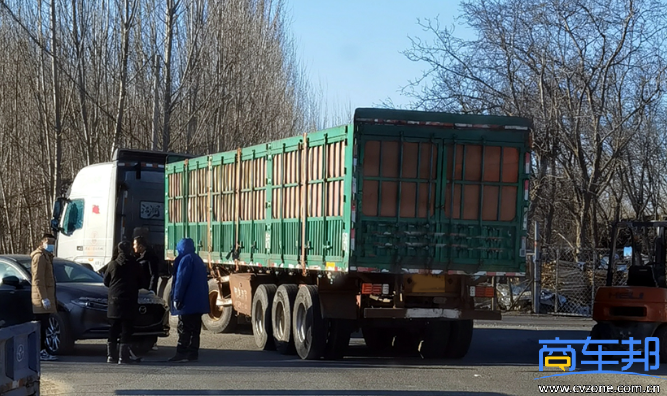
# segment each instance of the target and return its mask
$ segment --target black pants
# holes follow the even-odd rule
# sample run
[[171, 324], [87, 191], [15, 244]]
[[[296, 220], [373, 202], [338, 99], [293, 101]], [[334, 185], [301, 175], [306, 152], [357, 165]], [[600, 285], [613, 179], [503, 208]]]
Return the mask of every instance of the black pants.
[[202, 323], [201, 322], [201, 314], [190, 314], [186, 315], [179, 315], [178, 328], [178, 335], [177, 354], [186, 355], [191, 358], [198, 358], [198, 354], [200, 343], [200, 336]]
[[113, 343], [118, 342], [120, 337], [120, 343], [130, 343], [133, 330], [133, 320], [124, 318], [122, 319], [110, 319], [111, 323], [111, 327], [109, 331], [108, 342]]
[[40, 326], [41, 344], [43, 350], [46, 346], [46, 328], [48, 327], [50, 314], [48, 313], [43, 313], [41, 314], [35, 314], [35, 316], [36, 320], [40, 322]]

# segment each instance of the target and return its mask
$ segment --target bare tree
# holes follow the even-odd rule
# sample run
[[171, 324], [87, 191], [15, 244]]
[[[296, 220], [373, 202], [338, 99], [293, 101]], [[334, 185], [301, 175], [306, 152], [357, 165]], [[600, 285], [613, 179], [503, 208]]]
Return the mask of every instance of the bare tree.
[[121, 0], [98, 2], [71, 0], [27, 2], [19, 0], [0, 0], [0, 43], [6, 54], [0, 61], [0, 152], [0, 251], [25, 252], [33, 245], [35, 236], [48, 227], [53, 198], [64, 191], [80, 168], [89, 164], [108, 160], [116, 147], [174, 150], [202, 154], [225, 150], [312, 130], [321, 117], [317, 98], [305, 77], [289, 33], [283, 0], [232, 0], [221, 2], [202, 0]]
[[[527, 116], [535, 120], [535, 153], [537, 164], [532, 195], [538, 205], [532, 209], [532, 214], [541, 213], [549, 223], [559, 227], [575, 245], [597, 244], [600, 238], [596, 222], [599, 214], [599, 201], [607, 194], [631, 143], [647, 133], [645, 116], [656, 111], [663, 97], [666, 66], [663, 40], [665, 36], [665, 5], [657, 1], [611, 0], [581, 0], [569, 2], [526, 0], [485, 0], [461, 2], [462, 20], [477, 32], [478, 39], [467, 41], [456, 38], [451, 30], [439, 28], [437, 22], [427, 21], [421, 25], [434, 36], [433, 43], [415, 39], [406, 54], [412, 60], [425, 62], [430, 67], [422, 77], [412, 82], [406, 89], [420, 108], [495, 114]], [[556, 212], [561, 223], [565, 217], [570, 224], [553, 224]], [[566, 191], [570, 196], [554, 201], [560, 191]]]
[[122, 125], [125, 106], [128, 72], [129, 46], [130, 48], [129, 37], [132, 23], [136, 7], [136, 1], [123, 0], [122, 8], [118, 0], [121, 17], [121, 23], [122, 27], [121, 34], [121, 58], [120, 83], [118, 97], [118, 104], [116, 118], [116, 124], [112, 149], [112, 153], [119, 147], [122, 133]]
[[175, 35], [174, 28], [178, 14], [178, 9], [180, 4], [180, 0], [167, 0], [165, 26], [165, 39], [164, 62], [165, 83], [164, 87], [163, 126], [163, 151], [169, 151], [170, 139], [170, 121], [172, 109], [172, 50], [174, 35]]

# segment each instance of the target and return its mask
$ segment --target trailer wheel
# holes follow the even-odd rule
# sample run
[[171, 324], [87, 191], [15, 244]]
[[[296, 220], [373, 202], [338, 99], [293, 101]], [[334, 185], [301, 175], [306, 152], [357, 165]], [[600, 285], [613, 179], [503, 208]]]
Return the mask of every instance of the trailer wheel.
[[292, 330], [292, 314], [294, 307], [294, 303], [299, 289], [297, 285], [291, 284], [286, 284], [278, 287], [274, 298], [271, 312], [272, 316], [273, 334], [274, 343], [277, 350], [280, 354], [287, 355], [291, 355], [296, 353], [294, 342], [294, 338]]
[[276, 348], [273, 340], [272, 313], [272, 309], [274, 297], [277, 289], [277, 285], [267, 284], [263, 284], [258, 286], [253, 296], [251, 320], [253, 333], [256, 345], [263, 350], [272, 350]]
[[[238, 321], [232, 305], [219, 307], [216, 303], [219, 295], [219, 290], [217, 281], [213, 279], [208, 280], [209, 296], [209, 314], [202, 314], [202, 322], [206, 329], [214, 333], [231, 333], [235, 331]], [[231, 293], [222, 297], [231, 298]]]
[[325, 324], [328, 329], [327, 341], [324, 354], [324, 358], [330, 360], [337, 360], [343, 358], [348, 348], [352, 332], [354, 329], [354, 320], [338, 319], [330, 319], [325, 321]]
[[423, 359], [436, 359], [445, 357], [448, 347], [453, 340], [450, 335], [451, 329], [450, 323], [445, 321], [435, 321], [427, 324], [425, 328], [423, 340], [419, 346], [419, 352]]
[[306, 285], [300, 287], [295, 300], [293, 319], [293, 328], [295, 347], [298, 355], [305, 360], [312, 360], [321, 358], [325, 350], [327, 333], [321, 311], [320, 302], [317, 287], [312, 285]]
[[466, 356], [467, 353], [471, 344], [473, 333], [473, 320], [457, 320], [452, 322], [451, 321], [449, 339], [444, 357], [451, 359], [460, 359]]
[[393, 330], [389, 328], [384, 328], [366, 325], [367, 326], [362, 326], [362, 334], [367, 347], [374, 353], [378, 353], [387, 350], [392, 347], [393, 340], [395, 335]]
[[663, 324], [656, 329], [653, 336], [658, 338], [660, 343], [659, 350], [660, 360], [661, 364], [667, 362], [667, 324]]
[[420, 344], [422, 340], [422, 336], [424, 331], [422, 326], [421, 328], [412, 327], [410, 328], [400, 328], [396, 329], [396, 335], [393, 341], [394, 352], [401, 355], [417, 355], [420, 351]]

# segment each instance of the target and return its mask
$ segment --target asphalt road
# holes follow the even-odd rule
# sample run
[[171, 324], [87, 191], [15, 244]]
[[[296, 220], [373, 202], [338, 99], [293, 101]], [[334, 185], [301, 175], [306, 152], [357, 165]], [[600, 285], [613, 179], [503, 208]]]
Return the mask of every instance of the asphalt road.
[[215, 335], [203, 331], [200, 361], [191, 363], [169, 363], [165, 361], [174, 354], [175, 335], [159, 340], [159, 349], [148, 354], [141, 365], [122, 366], [105, 363], [105, 344], [99, 341], [78, 342], [74, 355], [62, 357], [58, 362], [42, 362], [42, 395], [249, 395], [272, 396], [306, 395], [355, 396], [386, 395], [390, 396], [517, 395], [540, 395], [538, 385], [661, 385], [663, 393], [667, 392], [667, 368], [651, 373], [664, 378], [616, 374], [583, 374], [535, 380], [535, 378], [558, 373], [559, 369], [550, 369], [549, 374], [538, 370], [539, 339], [585, 339], [593, 323], [584, 319], [544, 317], [508, 316], [501, 322], [477, 322], [472, 347], [467, 357], [459, 361], [428, 361], [415, 356], [371, 356], [362, 338], [353, 338], [348, 355], [341, 361], [302, 361], [298, 357], [282, 356], [275, 352], [258, 351], [250, 334]]

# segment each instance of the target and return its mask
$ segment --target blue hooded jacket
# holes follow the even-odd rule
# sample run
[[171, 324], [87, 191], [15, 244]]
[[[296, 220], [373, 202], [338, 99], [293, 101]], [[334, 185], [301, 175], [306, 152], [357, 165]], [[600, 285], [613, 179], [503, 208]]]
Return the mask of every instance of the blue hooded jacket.
[[193, 240], [189, 238], [183, 238], [177, 245], [178, 255], [174, 262], [173, 269], [172, 290], [170, 298], [170, 308], [172, 315], [204, 314], [209, 313], [207, 266], [195, 252], [195, 248]]

